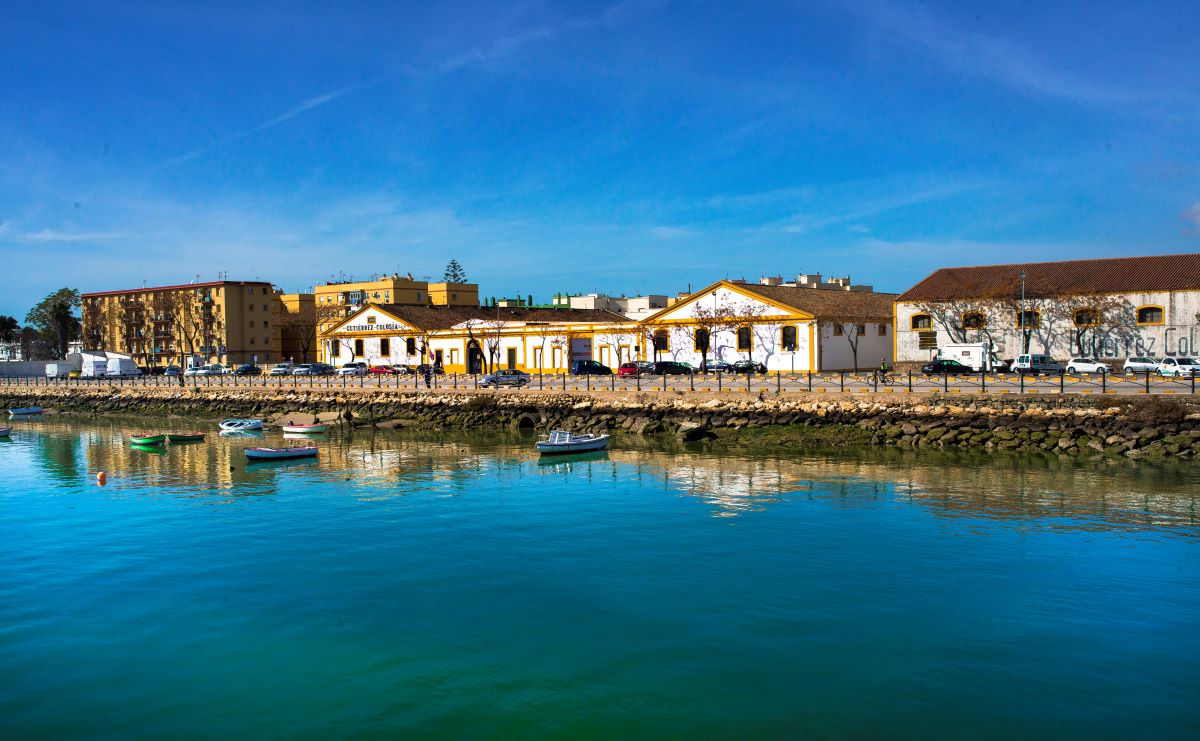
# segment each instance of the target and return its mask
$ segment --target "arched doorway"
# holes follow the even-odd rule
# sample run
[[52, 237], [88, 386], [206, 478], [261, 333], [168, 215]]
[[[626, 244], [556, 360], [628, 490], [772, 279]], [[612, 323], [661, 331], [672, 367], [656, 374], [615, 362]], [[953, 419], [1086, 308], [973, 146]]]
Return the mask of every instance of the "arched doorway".
[[467, 342], [467, 373], [474, 374], [482, 373], [484, 368], [484, 355], [477, 341], [473, 339]]

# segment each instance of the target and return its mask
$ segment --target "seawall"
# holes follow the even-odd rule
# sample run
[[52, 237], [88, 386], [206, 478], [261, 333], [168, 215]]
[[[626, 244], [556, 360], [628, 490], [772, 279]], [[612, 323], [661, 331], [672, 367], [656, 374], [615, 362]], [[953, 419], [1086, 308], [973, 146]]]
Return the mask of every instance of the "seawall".
[[63, 414], [152, 414], [218, 418], [230, 416], [339, 418], [349, 424], [437, 429], [472, 428], [564, 428], [579, 431], [609, 430], [639, 435], [672, 435], [687, 441], [711, 439], [731, 445], [773, 445], [781, 448], [871, 444], [903, 447], [976, 448], [990, 450], [1035, 451], [1058, 455], [1193, 456], [1200, 454], [1200, 406], [1189, 399], [1160, 397], [940, 397], [903, 398], [875, 394], [833, 399], [826, 395], [751, 396], [743, 397], [652, 392], [603, 394], [533, 394], [514, 391], [458, 392], [422, 392], [391, 390], [247, 388], [85, 388], [35, 387], [1, 389], [0, 404], [6, 407], [38, 404]]

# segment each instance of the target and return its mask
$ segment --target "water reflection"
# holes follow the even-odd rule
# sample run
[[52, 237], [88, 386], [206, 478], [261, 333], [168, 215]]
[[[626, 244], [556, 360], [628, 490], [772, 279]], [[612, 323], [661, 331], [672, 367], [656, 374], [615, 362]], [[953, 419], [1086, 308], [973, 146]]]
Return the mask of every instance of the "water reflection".
[[[737, 517], [801, 497], [819, 497], [851, 508], [885, 499], [919, 507], [943, 518], [992, 518], [1047, 527], [1082, 529], [1176, 529], [1195, 536], [1200, 518], [1195, 490], [1200, 480], [1200, 467], [1189, 461], [1146, 462], [981, 455], [963, 451], [904, 451], [882, 448], [802, 455], [728, 454], [697, 446], [647, 444], [637, 439], [618, 439], [611, 450], [573, 456], [541, 459], [532, 448], [533, 437], [498, 433], [426, 433], [347, 430], [301, 439], [316, 440], [321, 452], [317, 459], [247, 463], [244, 447], [283, 444], [286, 436], [274, 431], [209, 437], [206, 442], [144, 449], [127, 444], [127, 432], [147, 426], [144, 418], [80, 420], [49, 416], [20, 426], [13, 443], [33, 445], [35, 465], [55, 481], [79, 481], [107, 471], [113, 488], [133, 491], [189, 487], [188, 496], [211, 494], [223, 500], [277, 494], [284, 483], [300, 477], [344, 483], [338, 491], [365, 500], [419, 493], [446, 497], [504, 490], [505, 483], [532, 476], [544, 477], [548, 487], [558, 478], [582, 476], [589, 480], [659, 482], [663, 489], [702, 501], [716, 517]], [[171, 425], [167, 427], [209, 429], [214, 423], [189, 421]]]

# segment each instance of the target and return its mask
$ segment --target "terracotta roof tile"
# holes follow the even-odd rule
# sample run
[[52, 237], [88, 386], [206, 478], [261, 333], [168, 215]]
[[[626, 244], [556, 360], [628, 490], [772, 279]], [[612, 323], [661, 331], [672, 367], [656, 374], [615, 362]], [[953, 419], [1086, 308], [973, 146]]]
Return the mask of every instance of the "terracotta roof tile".
[[377, 304], [385, 311], [415, 327], [427, 330], [447, 329], [473, 319], [484, 321], [500, 319], [505, 322], [611, 323], [632, 321], [622, 315], [604, 310], [582, 309], [522, 308], [459, 306], [422, 306], [387, 304]]
[[784, 286], [769, 286], [757, 284], [736, 284], [741, 288], [775, 301], [813, 314], [818, 317], [842, 316], [891, 320], [893, 303], [897, 294], [860, 291], [851, 291]]
[[1152, 256], [1112, 258], [1036, 263], [947, 268], [939, 269], [898, 297], [897, 302], [925, 301], [992, 296], [1010, 291], [1020, 284], [1020, 272], [1025, 271], [1027, 292], [1047, 292], [1069, 294], [1125, 293], [1200, 289], [1200, 253]]

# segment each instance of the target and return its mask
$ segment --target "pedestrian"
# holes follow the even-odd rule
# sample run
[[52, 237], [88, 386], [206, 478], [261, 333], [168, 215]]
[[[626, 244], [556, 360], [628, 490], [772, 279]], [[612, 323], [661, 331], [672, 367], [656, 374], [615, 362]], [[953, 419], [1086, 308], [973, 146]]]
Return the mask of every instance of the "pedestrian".
[[427, 389], [431, 387], [431, 382], [433, 374], [433, 368], [434, 367], [427, 363], [423, 365], [424, 373], [424, 378], [426, 385]]

